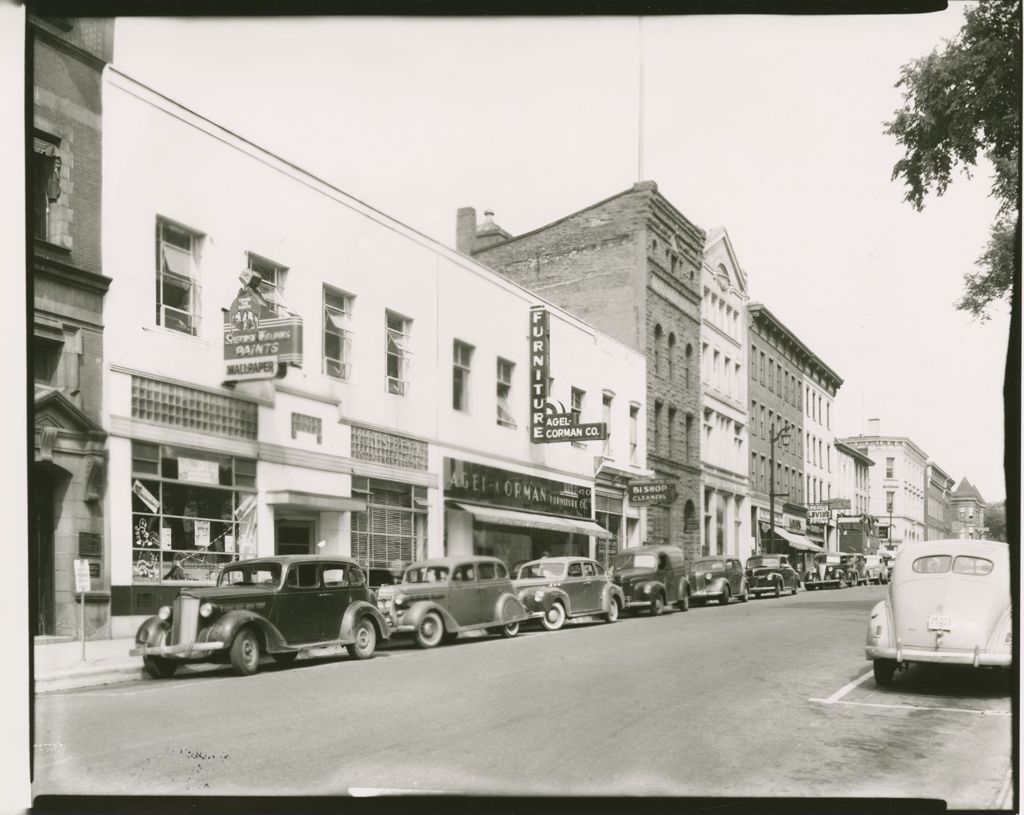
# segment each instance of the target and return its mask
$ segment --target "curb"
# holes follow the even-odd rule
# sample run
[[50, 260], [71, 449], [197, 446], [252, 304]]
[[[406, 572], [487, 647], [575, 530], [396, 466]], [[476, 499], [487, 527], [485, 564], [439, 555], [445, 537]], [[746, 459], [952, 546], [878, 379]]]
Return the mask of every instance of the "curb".
[[144, 671], [141, 665], [116, 667], [101, 667], [53, 671], [35, 678], [34, 688], [35, 694], [44, 694], [49, 692], [105, 685], [144, 679]]

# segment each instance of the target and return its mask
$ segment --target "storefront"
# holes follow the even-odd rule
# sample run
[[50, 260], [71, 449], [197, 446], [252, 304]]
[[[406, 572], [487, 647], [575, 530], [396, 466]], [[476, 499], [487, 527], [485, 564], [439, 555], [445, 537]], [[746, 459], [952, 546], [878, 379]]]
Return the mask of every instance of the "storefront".
[[511, 568], [520, 563], [543, 556], [576, 555], [594, 557], [597, 553], [596, 540], [614, 542], [617, 536], [596, 522], [593, 515], [593, 488], [446, 457], [444, 463], [445, 553], [449, 555], [477, 554], [499, 557]]

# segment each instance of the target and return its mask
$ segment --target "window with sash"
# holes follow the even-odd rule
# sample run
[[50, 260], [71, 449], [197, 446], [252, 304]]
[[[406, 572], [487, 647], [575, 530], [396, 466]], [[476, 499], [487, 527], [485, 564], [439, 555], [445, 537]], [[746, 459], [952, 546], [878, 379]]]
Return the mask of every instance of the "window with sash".
[[323, 372], [334, 379], [349, 380], [351, 375], [351, 360], [352, 340], [351, 321], [354, 296], [324, 284], [323, 291]]
[[514, 363], [498, 357], [496, 368], [496, 390], [497, 424], [512, 428], [516, 427], [511, 402], [511, 392]]
[[409, 338], [412, 320], [391, 311], [386, 311], [386, 388], [387, 392], [398, 395], [405, 395], [408, 391], [410, 372], [410, 361]]
[[453, 409], [462, 412], [468, 412], [469, 384], [473, 346], [455, 339], [453, 345], [452, 404]]
[[157, 220], [156, 230], [157, 256], [156, 324], [172, 330], [195, 336], [199, 328], [199, 280], [197, 258], [200, 235], [161, 218]]

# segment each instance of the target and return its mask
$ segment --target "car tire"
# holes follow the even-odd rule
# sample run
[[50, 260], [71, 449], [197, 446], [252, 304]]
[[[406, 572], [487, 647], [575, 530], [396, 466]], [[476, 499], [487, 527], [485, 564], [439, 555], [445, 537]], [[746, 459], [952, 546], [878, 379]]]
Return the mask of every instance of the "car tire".
[[255, 633], [249, 628], [244, 628], [235, 636], [230, 649], [230, 660], [233, 668], [238, 675], [245, 676], [253, 675], [258, 671], [260, 655], [259, 641]]
[[748, 587], [745, 581], [742, 584], [742, 591], [738, 598], [742, 604], [748, 602]]
[[781, 584], [777, 582], [775, 585], [774, 596], [777, 598], [781, 597]]
[[520, 624], [517, 620], [516, 622], [511, 623], [501, 626], [498, 630], [500, 634], [503, 638], [515, 638], [519, 632]]
[[153, 656], [147, 656], [143, 658], [145, 671], [154, 679], [164, 679], [172, 677], [176, 671], [177, 663], [172, 660], [163, 657]]
[[690, 607], [690, 597], [689, 592], [684, 590], [676, 604], [679, 611], [684, 612], [688, 611]]
[[730, 591], [727, 586], [719, 600], [719, 605], [725, 606], [729, 604], [731, 599], [731, 595]]
[[435, 610], [426, 613], [420, 621], [414, 633], [414, 639], [419, 648], [433, 648], [441, 643], [446, 632], [440, 615]]
[[651, 616], [658, 616], [662, 614], [664, 609], [664, 601], [660, 593], [656, 593], [652, 598], [650, 608], [650, 612]]
[[876, 685], [883, 687], [891, 685], [894, 677], [897, 666], [896, 660], [882, 659], [875, 659], [873, 662], [873, 672]]
[[288, 666], [294, 663], [298, 656], [298, 651], [290, 651], [272, 654], [270, 654], [275, 663], [284, 666]]
[[836, 586], [840, 589], [845, 589], [846, 587], [846, 581], [844, 576], [839, 576], [838, 586]]
[[613, 623], [618, 620], [620, 612], [619, 601], [615, 598], [611, 598], [609, 604], [608, 611], [605, 616], [606, 621], [609, 623]]
[[450, 632], [446, 631], [442, 638], [442, 643], [445, 645], [449, 645], [458, 640], [459, 634], [458, 632]]
[[794, 596], [798, 593], [799, 586], [798, 584], [794, 584], [790, 593], [793, 597]]
[[353, 643], [346, 645], [346, 649], [350, 657], [357, 660], [367, 659], [373, 656], [376, 647], [377, 635], [376, 629], [372, 621], [367, 617], [362, 617], [357, 622], [353, 631]]
[[541, 623], [544, 629], [548, 631], [557, 631], [564, 625], [566, 618], [566, 614], [564, 606], [559, 602], [554, 602], [541, 619]]

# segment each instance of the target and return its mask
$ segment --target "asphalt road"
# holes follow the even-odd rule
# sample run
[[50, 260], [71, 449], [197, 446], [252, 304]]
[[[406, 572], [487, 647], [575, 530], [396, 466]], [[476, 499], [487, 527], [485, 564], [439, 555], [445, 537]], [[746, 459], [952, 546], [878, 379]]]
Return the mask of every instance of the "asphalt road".
[[567, 626], [562, 632], [524, 631], [516, 639], [478, 638], [424, 652], [402, 641], [359, 663], [345, 657], [305, 659], [286, 669], [267, 663], [255, 677], [235, 678], [228, 669], [209, 667], [161, 681], [148, 680], [37, 698], [34, 794], [331, 795], [387, 790], [488, 794], [607, 795], [922, 797], [945, 799], [951, 808], [1008, 808], [1011, 732], [1009, 676], [1004, 672], [913, 667], [886, 690], [877, 689], [862, 651], [868, 612], [886, 588], [859, 587], [676, 612]]

